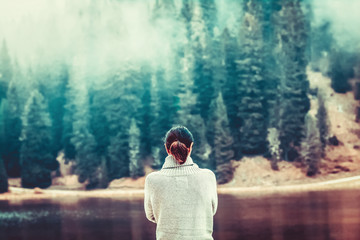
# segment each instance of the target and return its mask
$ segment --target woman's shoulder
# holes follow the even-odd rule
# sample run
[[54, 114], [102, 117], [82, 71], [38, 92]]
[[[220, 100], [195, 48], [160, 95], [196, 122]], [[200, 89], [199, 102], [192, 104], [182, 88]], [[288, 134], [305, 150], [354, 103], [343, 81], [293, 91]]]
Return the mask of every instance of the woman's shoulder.
[[161, 176], [159, 173], [159, 171], [155, 171], [150, 173], [145, 177], [145, 183], [153, 182], [162, 177]]
[[152, 172], [146, 175], [145, 181], [146, 180], [150, 180], [148, 179], [156, 178], [157, 175], [158, 177], [158, 171], [153, 171], [155, 172]]
[[216, 179], [216, 177], [214, 173], [214, 172], [209, 169], [205, 168], [200, 168], [200, 172], [207, 176], [211, 177], [212, 178]]

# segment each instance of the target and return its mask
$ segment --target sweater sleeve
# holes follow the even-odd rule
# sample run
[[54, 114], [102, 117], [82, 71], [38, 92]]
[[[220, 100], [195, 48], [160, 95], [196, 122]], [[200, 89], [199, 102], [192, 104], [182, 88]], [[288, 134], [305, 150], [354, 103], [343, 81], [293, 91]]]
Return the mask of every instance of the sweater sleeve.
[[149, 179], [147, 176], [145, 180], [144, 198], [144, 207], [146, 216], [149, 221], [156, 223], [156, 222], [153, 211], [150, 194], [151, 192], [151, 188], [150, 184]]
[[212, 204], [213, 214], [214, 216], [217, 210], [218, 204], [218, 202], [217, 186], [216, 178], [214, 174], [213, 175], [213, 180], [214, 184], [213, 182], [214, 186], [213, 197]]

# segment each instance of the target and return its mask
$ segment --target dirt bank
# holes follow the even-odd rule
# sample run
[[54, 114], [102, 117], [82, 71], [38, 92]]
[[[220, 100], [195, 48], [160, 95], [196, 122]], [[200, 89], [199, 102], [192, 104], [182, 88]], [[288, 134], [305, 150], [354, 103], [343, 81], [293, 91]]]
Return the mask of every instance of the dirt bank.
[[[360, 176], [346, 178], [321, 182], [313, 183], [289, 185], [277, 186], [266, 186], [244, 187], [218, 187], [218, 194], [228, 194], [239, 195], [243, 197], [251, 197], [274, 194], [290, 194], [311, 191], [328, 191], [333, 190], [360, 189]], [[14, 187], [10, 187], [10, 192], [4, 194], [0, 194], [0, 200], [8, 200], [12, 202], [16, 201], [27, 200], [75, 197], [87, 197], [125, 199], [143, 198], [144, 193], [143, 189], [112, 189], [85, 191], [73, 190], [27, 189]]]

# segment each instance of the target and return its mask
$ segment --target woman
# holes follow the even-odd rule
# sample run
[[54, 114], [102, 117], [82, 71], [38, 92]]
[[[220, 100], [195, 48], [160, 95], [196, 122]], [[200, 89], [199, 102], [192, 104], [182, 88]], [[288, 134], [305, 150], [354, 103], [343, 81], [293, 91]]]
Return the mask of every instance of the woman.
[[144, 204], [146, 216], [149, 220], [157, 224], [156, 231], [156, 239], [160, 240], [167, 239], [172, 240], [179, 239], [183, 240], [185, 239], [198, 240], [212, 239], [213, 225], [213, 217], [216, 212], [218, 203], [216, 179], [214, 173], [207, 169], [201, 169], [195, 164], [190, 156], [193, 144], [193, 136], [187, 128], [182, 126], [178, 126], [170, 129], [165, 136], [165, 147], [168, 154], [160, 171], [151, 173], [146, 177], [145, 184], [145, 197]]

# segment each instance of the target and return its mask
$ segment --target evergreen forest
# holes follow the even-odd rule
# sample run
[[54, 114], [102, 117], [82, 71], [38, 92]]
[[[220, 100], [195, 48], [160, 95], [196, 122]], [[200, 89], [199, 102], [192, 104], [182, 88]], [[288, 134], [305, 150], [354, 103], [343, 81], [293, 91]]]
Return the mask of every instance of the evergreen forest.
[[[61, 154], [67, 163], [73, 163], [73, 172], [87, 189], [106, 188], [112, 180], [128, 177], [137, 178], [145, 175], [144, 166], [160, 169], [167, 154], [164, 147], [164, 135], [172, 126], [185, 125], [195, 138], [192, 157], [199, 167], [213, 169], [219, 184], [230, 182], [234, 172], [231, 161], [240, 161], [245, 156], [265, 155], [275, 172], [279, 161], [301, 161], [306, 167], [308, 176], [317, 175], [319, 158], [324, 157], [329, 135], [329, 127], [325, 100], [320, 90], [310, 88], [307, 71], [317, 71], [330, 78], [334, 92], [345, 93], [352, 90], [348, 80], [359, 74], [360, 59], [360, 46], [346, 44], [337, 37], [333, 21], [320, 16], [315, 0], [173, 0], [133, 1], [115, 0], [99, 1], [87, 0], [72, 2], [68, 0], [57, 0], [44, 6], [43, 17], [18, 13], [1, 17], [14, 24], [14, 29], [8, 26], [0, 35], [0, 193], [8, 190], [7, 178], [21, 178], [21, 185], [26, 188], [46, 188], [52, 185], [52, 178], [59, 170], [58, 158]], [[319, 106], [316, 114], [310, 115], [310, 97], [318, 98]], [[21, 33], [21, 25], [29, 27]]]

